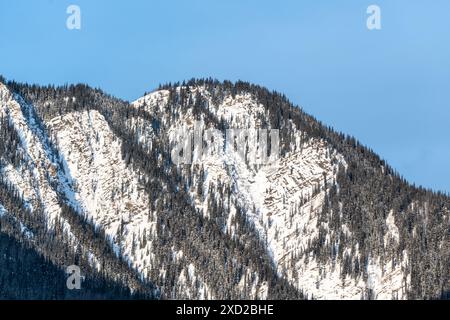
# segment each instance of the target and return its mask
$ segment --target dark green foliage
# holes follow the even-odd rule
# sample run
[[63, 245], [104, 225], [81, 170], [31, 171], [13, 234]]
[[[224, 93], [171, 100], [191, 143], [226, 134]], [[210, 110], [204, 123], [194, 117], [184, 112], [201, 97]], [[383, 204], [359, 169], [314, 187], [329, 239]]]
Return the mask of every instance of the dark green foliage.
[[68, 274], [59, 266], [55, 265], [40, 255], [33, 249], [24, 245], [12, 237], [8, 236], [4, 233], [0, 233], [0, 299], [25, 300], [31, 299], [36, 300], [75, 299], [129, 299], [134, 297], [126, 287], [108, 280], [96, 273], [88, 273], [82, 282], [80, 290], [69, 290], [66, 285]]

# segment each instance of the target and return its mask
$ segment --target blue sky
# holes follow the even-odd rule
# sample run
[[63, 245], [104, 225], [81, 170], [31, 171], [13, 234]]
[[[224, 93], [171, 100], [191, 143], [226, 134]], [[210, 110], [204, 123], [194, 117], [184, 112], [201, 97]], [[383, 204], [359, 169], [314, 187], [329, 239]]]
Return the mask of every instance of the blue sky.
[[[411, 182], [450, 193], [450, 18], [450, 0], [399, 0], [391, 1], [359, 0], [263, 1], [259, 0], [185, 1], [30, 0], [0, 1], [0, 73], [8, 79], [42, 84], [87, 83], [124, 99], [133, 100], [164, 82], [200, 77], [250, 81], [284, 93], [296, 104], [328, 125], [355, 136], [378, 153]], [[381, 9], [382, 30], [369, 31], [366, 27], [366, 7], [376, 3]], [[71, 3], [81, 7], [81, 30], [67, 30], [66, 25], [66, 9]]]

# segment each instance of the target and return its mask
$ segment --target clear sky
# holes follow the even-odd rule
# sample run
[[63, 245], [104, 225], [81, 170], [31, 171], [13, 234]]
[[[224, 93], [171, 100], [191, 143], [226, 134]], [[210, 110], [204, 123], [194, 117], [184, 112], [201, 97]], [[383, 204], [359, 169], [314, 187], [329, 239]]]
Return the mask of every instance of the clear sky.
[[[11, 80], [42, 84], [87, 83], [127, 100], [133, 100], [162, 83], [198, 77], [250, 81], [284, 93], [296, 104], [328, 125], [355, 136], [378, 153], [411, 182], [450, 193], [450, 0], [340, 0], [281, 1], [243, 0], [163, 1], [51, 0], [0, 0], [0, 74]], [[67, 8], [72, 3], [81, 8], [81, 30], [70, 30], [66, 28]], [[377, 4], [381, 10], [381, 30], [367, 30], [367, 6]]]

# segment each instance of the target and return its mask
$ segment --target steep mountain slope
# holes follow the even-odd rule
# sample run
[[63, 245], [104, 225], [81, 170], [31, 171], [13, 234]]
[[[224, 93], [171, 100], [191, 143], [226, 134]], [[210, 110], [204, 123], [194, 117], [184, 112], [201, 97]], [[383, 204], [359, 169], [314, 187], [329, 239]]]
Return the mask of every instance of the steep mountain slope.
[[[125, 286], [125, 290], [138, 291], [137, 296], [141, 296], [139, 292], [146, 292], [137, 276], [132, 274], [125, 263], [118, 260], [107, 243], [103, 235], [104, 231], [96, 229], [81, 215], [80, 206], [75, 198], [75, 183], [67, 169], [66, 161], [55, 147], [38, 116], [34, 107], [26, 102], [19, 96], [10, 92], [8, 88], [0, 83], [0, 96], [2, 100], [0, 119], [2, 129], [0, 143], [1, 154], [0, 161], [0, 189], [1, 193], [0, 204], [3, 210], [1, 217], [1, 231], [13, 236], [21, 242], [35, 248], [39, 256], [44, 256], [65, 272], [65, 266], [75, 264], [83, 268], [84, 273], [100, 279], [97, 281], [103, 285], [108, 282], [118, 282], [115, 286]], [[121, 297], [131, 296], [129, 292], [116, 296]]]
[[[354, 139], [334, 132], [289, 103], [285, 97], [246, 83], [221, 83], [210, 79], [164, 86], [130, 104], [83, 85], [56, 88], [31, 86], [14, 83], [0, 84], [1, 130], [0, 148], [1, 204], [11, 226], [2, 230], [47, 257], [56, 265], [81, 264], [88, 274], [97, 274], [147, 297], [177, 299], [250, 298], [388, 299], [441, 298], [449, 289], [449, 216], [450, 200], [445, 195], [410, 186], [381, 159]], [[266, 130], [270, 144], [267, 150], [261, 148], [261, 131], [254, 136], [239, 136], [229, 145], [231, 129]], [[192, 142], [203, 135], [204, 139], [200, 145]], [[270, 139], [279, 135], [279, 144]]]

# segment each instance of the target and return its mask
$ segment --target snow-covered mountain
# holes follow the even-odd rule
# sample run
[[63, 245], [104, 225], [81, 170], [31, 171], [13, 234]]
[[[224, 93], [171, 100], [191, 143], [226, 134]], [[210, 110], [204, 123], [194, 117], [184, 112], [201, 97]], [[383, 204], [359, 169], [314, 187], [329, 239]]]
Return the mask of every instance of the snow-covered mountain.
[[[164, 86], [130, 104], [83, 85], [56, 88], [7, 83], [0, 84], [0, 220], [1, 232], [30, 247], [58, 268], [73, 264], [80, 265], [84, 273], [92, 276], [93, 288], [109, 285], [122, 294], [168, 299], [271, 299], [369, 299], [412, 299], [446, 297], [449, 287], [449, 216], [450, 200], [447, 196], [411, 186], [376, 155], [353, 138], [333, 131], [288, 102], [284, 96], [247, 83], [221, 83], [209, 79]], [[254, 140], [249, 136], [230, 148], [226, 146], [230, 130], [263, 130], [280, 138], [276, 144], [271, 140], [269, 161], [260, 161], [267, 155], [258, 145], [256, 161], [249, 161]], [[196, 135], [204, 138], [201, 145], [193, 143]], [[208, 144], [220, 147], [202, 152]], [[189, 161], [175, 162], [178, 155]], [[180, 145], [184, 146], [179, 154], [174, 153]]]

